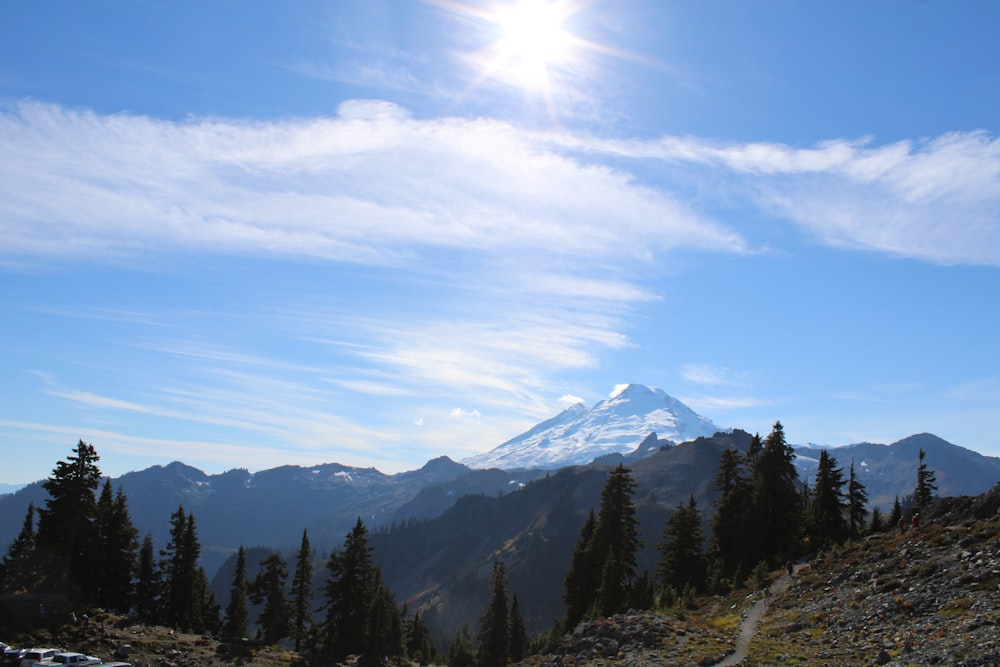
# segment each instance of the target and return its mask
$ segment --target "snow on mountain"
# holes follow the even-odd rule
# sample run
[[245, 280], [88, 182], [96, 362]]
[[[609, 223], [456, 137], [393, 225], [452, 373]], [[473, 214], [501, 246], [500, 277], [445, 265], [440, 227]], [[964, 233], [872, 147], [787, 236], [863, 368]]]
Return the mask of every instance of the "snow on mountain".
[[661, 440], [665, 439], [678, 443], [713, 434], [720, 430], [709, 420], [697, 414], [681, 402], [659, 389], [631, 383], [619, 388], [611, 397], [588, 408], [582, 404], [576, 404], [552, 418], [541, 423], [524, 433], [483, 454], [464, 459], [462, 463], [473, 468], [498, 468], [502, 469], [533, 468], [553, 469], [565, 466], [586, 464], [601, 456], [614, 453], [626, 454], [634, 451], [643, 440], [653, 433]]

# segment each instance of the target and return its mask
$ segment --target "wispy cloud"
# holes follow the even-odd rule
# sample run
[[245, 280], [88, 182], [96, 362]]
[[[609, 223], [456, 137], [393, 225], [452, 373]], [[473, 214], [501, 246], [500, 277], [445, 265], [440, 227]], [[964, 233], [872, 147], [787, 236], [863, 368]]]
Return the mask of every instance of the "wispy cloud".
[[[665, 137], [651, 141], [592, 140], [575, 136], [552, 137], [569, 148], [639, 160], [655, 160], [667, 164], [698, 166], [706, 182], [722, 183], [722, 189], [708, 189], [710, 195], [737, 193], [741, 200], [803, 226], [830, 245], [873, 250], [940, 263], [1000, 264], [1000, 140], [983, 131], [948, 133], [938, 137], [877, 145], [871, 140], [831, 140], [809, 149], [780, 144], [711, 142], [691, 137]], [[700, 178], [689, 174], [683, 178]]]
[[681, 367], [683, 378], [696, 384], [717, 387], [745, 387], [749, 381], [749, 374], [744, 371], [738, 371], [724, 367], [708, 364], [686, 364]]

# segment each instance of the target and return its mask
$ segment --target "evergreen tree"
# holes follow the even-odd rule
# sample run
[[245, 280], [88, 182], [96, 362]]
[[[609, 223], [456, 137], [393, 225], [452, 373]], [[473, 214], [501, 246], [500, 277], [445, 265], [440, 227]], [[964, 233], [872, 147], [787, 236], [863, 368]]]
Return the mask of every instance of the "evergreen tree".
[[509, 618], [509, 658], [511, 662], [520, 662], [526, 657], [528, 649], [528, 639], [523, 616], [520, 610], [518, 598], [514, 593], [511, 604]]
[[602, 491], [601, 503], [594, 535], [593, 549], [597, 562], [602, 564], [600, 586], [597, 592], [598, 611], [601, 615], [608, 616], [624, 611], [629, 599], [637, 568], [636, 553], [642, 544], [639, 535], [635, 508], [632, 499], [636, 486], [629, 469], [620, 464], [611, 474]]
[[292, 584], [291, 597], [292, 633], [295, 644], [295, 651], [300, 651], [309, 629], [308, 625], [311, 617], [310, 609], [312, 601], [312, 553], [307, 530], [303, 530], [302, 540], [296, 559], [296, 564]]
[[800, 497], [797, 486], [798, 477], [794, 462], [794, 451], [786, 442], [783, 427], [779, 420], [765, 440], [763, 447], [752, 463], [752, 518], [751, 535], [755, 538], [750, 545], [750, 562], [767, 560], [773, 563], [783, 562], [794, 555], [798, 544], [801, 521]]
[[93, 446], [80, 440], [67, 461], [58, 461], [51, 477], [43, 485], [49, 495], [45, 508], [40, 510], [36, 539], [36, 549], [39, 556], [45, 587], [51, 590], [78, 593], [88, 600], [93, 600], [94, 583], [91, 575], [95, 561], [100, 555], [96, 542], [95, 524], [96, 514], [96, 493], [102, 476], [97, 464], [99, 458]]
[[477, 663], [478, 667], [505, 667], [509, 658], [510, 636], [507, 582], [505, 565], [498, 559], [494, 561], [490, 583], [491, 595], [480, 616], [479, 625]]
[[807, 524], [814, 547], [821, 548], [843, 542], [849, 532], [845, 516], [847, 509], [843, 488], [845, 483], [841, 468], [836, 467], [837, 463], [835, 458], [829, 454], [827, 450], [821, 450], [811, 501], [808, 509]]
[[199, 569], [200, 545], [197, 538], [194, 515], [187, 515], [181, 505], [171, 516], [169, 541], [161, 553], [160, 569], [163, 586], [162, 615], [164, 623], [183, 629], [199, 631], [205, 626], [205, 599], [202, 588], [199, 584]]
[[849, 470], [847, 499], [849, 524], [849, 535], [851, 539], [856, 539], [861, 536], [866, 524], [868, 495], [865, 485], [858, 478], [852, 461]]
[[417, 612], [413, 618], [406, 623], [406, 633], [405, 643], [406, 653], [410, 660], [414, 661], [421, 665], [430, 664], [435, 657], [435, 652], [431, 640], [430, 629], [426, 623]]
[[472, 638], [470, 628], [466, 622], [461, 629], [450, 645], [446, 661], [447, 667], [475, 667], [476, 663], [476, 657], [473, 651]]
[[257, 622], [264, 641], [268, 644], [275, 644], [280, 639], [289, 635], [291, 631], [290, 607], [285, 594], [285, 587], [287, 576], [287, 565], [279, 553], [272, 553], [261, 561], [259, 572], [249, 587], [249, 599], [256, 605], [264, 604]]
[[595, 561], [595, 550], [594, 539], [597, 522], [592, 508], [580, 531], [580, 537], [572, 555], [570, 566], [565, 576], [563, 598], [567, 608], [565, 620], [566, 630], [571, 631], [578, 623], [584, 619], [595, 598], [595, 584], [601, 574]]
[[146, 623], [155, 623], [160, 621], [160, 612], [159, 603], [161, 596], [161, 572], [156, 565], [153, 539], [151, 535], [147, 534], [140, 545], [135, 592], [135, 608], [140, 621]]
[[914, 493], [914, 501], [918, 510], [922, 510], [932, 502], [934, 493], [937, 489], [936, 483], [936, 476], [933, 470], [929, 468], [925, 461], [925, 450], [919, 449], [919, 462], [917, 474], [917, 481]]
[[383, 665], [389, 657], [398, 657], [404, 654], [402, 623], [401, 617], [393, 595], [383, 582], [381, 571], [376, 567], [373, 572], [373, 595], [367, 620], [367, 639], [362, 663], [370, 666]]
[[750, 539], [747, 529], [749, 522], [751, 503], [750, 484], [745, 474], [744, 461], [737, 449], [728, 448], [722, 452], [714, 487], [721, 493], [715, 502], [715, 512], [712, 519], [710, 543], [710, 552], [714, 563], [721, 576], [730, 577], [742, 563], [746, 570], [750, 565], [744, 559]]
[[363, 653], [367, 645], [368, 618], [374, 596], [374, 566], [372, 560], [372, 550], [367, 539], [367, 530], [359, 517], [356, 524], [347, 536], [342, 550], [331, 553], [327, 566], [329, 577], [324, 589], [326, 600], [326, 615], [324, 628], [326, 652], [338, 656]]
[[246, 549], [241, 545], [238, 551], [234, 574], [230, 591], [230, 600], [226, 610], [226, 620], [223, 632], [223, 638], [231, 642], [247, 637], [248, 621], [248, 612], [247, 601], [248, 585], [246, 563]]
[[898, 495], [895, 496], [894, 503], [889, 515], [887, 523], [890, 528], [894, 529], [899, 523], [902, 517], [902, 506]]
[[103, 557], [95, 560], [93, 576], [97, 586], [96, 602], [103, 608], [124, 613], [132, 606], [133, 584], [137, 567], [138, 532], [132, 522], [128, 511], [126, 498], [120, 486], [116, 494], [112, 494], [111, 481], [106, 479], [97, 506], [96, 524], [97, 538]]
[[687, 505], [679, 503], [673, 514], [668, 518], [658, 549], [660, 554], [657, 577], [662, 587], [672, 586], [676, 590], [681, 591], [690, 586], [695, 591], [703, 590], [706, 567], [703, 545], [704, 541], [701, 526], [701, 515], [698, 510], [695, 498], [692, 494]]
[[882, 532], [886, 529], [885, 522], [880, 509], [876, 506], [872, 508], [869, 529], [870, 534], [877, 534]]
[[208, 578], [204, 568], [199, 566], [195, 573], [194, 592], [192, 598], [193, 609], [192, 614], [192, 629], [198, 633], [204, 633], [221, 634], [224, 629], [220, 618], [221, 608], [216, 599], [214, 594], [210, 589]]
[[13, 593], [24, 590], [30, 590], [36, 585], [38, 576], [35, 549], [36, 536], [35, 527], [35, 508], [34, 503], [29, 503], [21, 529], [18, 535], [9, 547], [0, 564], [0, 591], [7, 593]]

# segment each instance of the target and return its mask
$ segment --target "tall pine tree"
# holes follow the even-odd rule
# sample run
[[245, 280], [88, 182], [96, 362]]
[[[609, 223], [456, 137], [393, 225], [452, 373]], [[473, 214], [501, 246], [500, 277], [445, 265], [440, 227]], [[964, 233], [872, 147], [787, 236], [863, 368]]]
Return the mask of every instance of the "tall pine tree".
[[231, 642], [238, 641], [247, 637], [248, 623], [248, 608], [247, 604], [248, 592], [248, 586], [246, 560], [246, 550], [242, 544], [239, 548], [230, 590], [230, 600], [226, 610], [226, 619], [223, 631], [223, 638]]
[[738, 569], [748, 572], [752, 564], [746, 561], [747, 547], [751, 540], [748, 530], [751, 513], [751, 486], [746, 475], [745, 460], [735, 448], [728, 448], [722, 452], [714, 486], [719, 492], [711, 525], [710, 550], [712, 565], [720, 579], [732, 577]]
[[[864, 531], [868, 512], [867, 508], [868, 498], [866, 487], [857, 477], [853, 461], [849, 468], [847, 499], [848, 507], [849, 535], [852, 540], [860, 537]], [[876, 525], [874, 511], [872, 526], [873, 530]]]
[[9, 547], [0, 564], [0, 591], [7, 593], [14, 593], [33, 589], [37, 583], [38, 576], [35, 549], [36, 536], [35, 527], [35, 508], [34, 503], [29, 503], [21, 529], [14, 541]]
[[811, 500], [807, 510], [807, 524], [813, 546], [820, 548], [842, 543], [848, 535], [848, 525], [845, 519], [847, 508], [843, 488], [845, 483], [841, 468], [837, 468], [836, 459], [823, 449], [820, 454]]
[[752, 460], [752, 511], [751, 524], [753, 540], [748, 546], [753, 559], [749, 562], [765, 561], [776, 564], [791, 558], [797, 551], [801, 522], [801, 510], [797, 471], [794, 465], [794, 450], [787, 444], [782, 424], [778, 420], [764, 442], [759, 454]]
[[505, 667], [508, 661], [510, 644], [509, 612], [506, 568], [498, 558], [493, 564], [490, 582], [490, 597], [480, 616], [479, 629], [478, 667]]
[[51, 590], [81, 594], [86, 600], [92, 600], [94, 592], [93, 567], [100, 554], [96, 540], [96, 493], [102, 476], [97, 464], [99, 457], [94, 447], [81, 439], [67, 460], [58, 462], [51, 477], [43, 484], [49, 495], [45, 508], [40, 510], [36, 542], [45, 587]]
[[303, 641], [307, 638], [311, 616], [312, 590], [312, 552], [307, 530], [304, 529], [299, 550], [296, 557], [296, 562], [291, 591], [291, 620], [295, 651], [300, 651]]
[[565, 576], [563, 598], [567, 608], [565, 620], [566, 630], [571, 631], [585, 618], [595, 599], [595, 582], [599, 581], [600, 571], [599, 566], [596, 562], [596, 552], [594, 540], [597, 522], [592, 508], [581, 529], [579, 539], [573, 551], [570, 566]]
[[109, 478], [103, 486], [97, 506], [96, 531], [102, 557], [95, 560], [93, 576], [97, 587], [96, 603], [103, 608], [123, 613], [131, 608], [133, 600], [133, 581], [137, 573], [138, 532], [131, 521], [126, 498], [121, 487], [113, 495]]
[[324, 633], [325, 637], [325, 649], [330, 655], [339, 656], [363, 653], [367, 647], [368, 621], [375, 594], [375, 569], [372, 559], [372, 548], [368, 542], [366, 528], [359, 516], [355, 526], [347, 536], [342, 550], [332, 552], [327, 564], [329, 575], [324, 591], [326, 597]]
[[701, 526], [701, 514], [698, 510], [695, 499], [692, 494], [687, 505], [679, 503], [673, 514], [669, 517], [658, 548], [660, 556], [657, 572], [657, 577], [664, 588], [670, 586], [679, 593], [689, 587], [695, 591], [703, 591], [706, 567], [704, 551], [704, 541]]
[[921, 448], [918, 455], [919, 461], [917, 473], [917, 480], [915, 490], [913, 496], [917, 508], [921, 510], [928, 506], [933, 500], [935, 491], [937, 490], [935, 473], [929, 467], [925, 461], [926, 452]]
[[287, 576], [287, 565], [279, 553], [272, 553], [261, 561], [258, 573], [249, 587], [249, 597], [254, 604], [263, 606], [257, 621], [263, 641], [268, 644], [274, 644], [291, 633], [290, 606], [285, 594], [285, 587]]
[[626, 610], [630, 599], [637, 568], [636, 554], [642, 543], [639, 534], [635, 506], [632, 499], [636, 486], [629, 469], [620, 464], [611, 473], [602, 491], [601, 504], [595, 529], [593, 549], [596, 557], [595, 562], [601, 564], [601, 579], [596, 595], [597, 611], [604, 616], [609, 616]]

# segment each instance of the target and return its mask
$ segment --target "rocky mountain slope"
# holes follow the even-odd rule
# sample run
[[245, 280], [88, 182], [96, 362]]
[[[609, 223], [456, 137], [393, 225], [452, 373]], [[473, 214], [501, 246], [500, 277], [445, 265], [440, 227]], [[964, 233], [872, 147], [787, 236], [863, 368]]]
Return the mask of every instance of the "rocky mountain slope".
[[[657, 613], [632, 613], [582, 624], [569, 636], [558, 638], [523, 663], [529, 667], [651, 667], [655, 665], [813, 665], [837, 667], [848, 665], [948, 665], [958, 667], [988, 667], [1000, 663], [1000, 493], [1000, 486], [981, 496], [939, 499], [925, 514], [919, 528], [902, 533], [893, 530], [803, 561], [780, 594], [775, 590], [766, 600], [763, 591], [741, 590], [722, 598], [702, 598], [694, 608]], [[763, 609], [762, 623], [752, 629], [746, 656], [733, 661], [738, 636], [754, 608]], [[771, 580], [788, 576], [776, 571]]]

